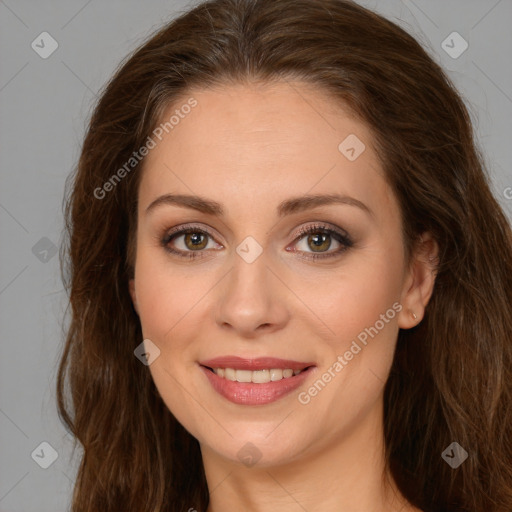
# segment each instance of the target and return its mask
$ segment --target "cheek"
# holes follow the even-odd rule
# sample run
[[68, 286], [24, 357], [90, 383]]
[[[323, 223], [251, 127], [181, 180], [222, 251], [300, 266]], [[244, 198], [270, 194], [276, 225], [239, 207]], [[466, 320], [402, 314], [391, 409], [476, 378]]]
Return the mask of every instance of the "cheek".
[[180, 421], [188, 426], [200, 423], [204, 411], [192, 397], [200, 396], [191, 377], [197, 370], [195, 364], [194, 341], [198, 334], [198, 326], [194, 316], [202, 297], [214, 285], [194, 286], [195, 282], [185, 268], [171, 270], [171, 265], [154, 257], [156, 252], [141, 250], [138, 256], [135, 283], [139, 308], [139, 315], [144, 339], [149, 339], [157, 345], [160, 351], [159, 356], [149, 367], [154, 383], [166, 405]]
[[396, 324], [396, 311], [391, 308], [400, 299], [402, 286], [402, 256], [399, 250], [386, 250], [381, 246], [370, 251], [355, 253], [340, 269], [312, 274], [309, 279], [305, 274], [295, 276], [294, 291], [311, 309], [317, 319], [317, 323], [324, 339], [340, 350], [364, 329], [370, 327], [391, 309], [386, 319], [391, 319], [389, 323]]
[[166, 260], [166, 256], [159, 254], [153, 249], [142, 248], [138, 251], [135, 278], [135, 286], [139, 310], [139, 315], [145, 337], [152, 338], [163, 341], [168, 336], [172, 337], [172, 333], [179, 328], [181, 323], [186, 321], [187, 317], [204, 294], [203, 288], [192, 284], [197, 284], [185, 266], [173, 268], [172, 263]]
[[313, 303], [321, 309], [318, 315], [330, 329], [317, 340], [317, 348], [321, 363], [316, 379], [299, 396], [299, 403], [304, 405], [304, 422], [313, 417], [324, 418], [323, 427], [326, 443], [349, 431], [371, 411], [381, 396], [392, 364], [398, 331], [397, 318], [400, 309], [398, 287], [388, 272], [380, 275], [382, 268], [375, 267], [363, 274], [354, 273], [329, 286], [323, 299], [318, 295]]
[[[398, 331], [397, 318], [402, 307], [399, 302], [401, 294], [403, 266], [403, 256], [398, 242], [395, 247], [382, 245], [358, 254], [346, 265], [346, 269], [335, 274], [335, 279], [327, 275], [317, 280], [315, 287], [309, 287], [308, 303], [314, 305], [314, 311], [322, 321], [321, 331], [317, 333], [322, 339], [318, 346], [323, 369], [319, 374], [325, 376], [325, 382], [330, 382], [315, 406], [320, 409], [334, 403], [341, 404], [345, 414], [354, 416], [361, 412], [361, 408], [369, 407], [380, 394], [389, 373], [393, 358]], [[336, 421], [344, 419], [335, 414]], [[307, 293], [303, 287], [303, 297]], [[358, 401], [354, 401], [354, 396], [358, 396]]]

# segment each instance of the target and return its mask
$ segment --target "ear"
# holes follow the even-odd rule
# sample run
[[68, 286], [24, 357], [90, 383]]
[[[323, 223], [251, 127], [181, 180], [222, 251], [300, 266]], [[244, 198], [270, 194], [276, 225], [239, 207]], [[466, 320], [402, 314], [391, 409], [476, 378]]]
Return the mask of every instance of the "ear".
[[133, 278], [132, 277], [129, 281], [129, 290], [132, 301], [133, 304], [136, 312], [139, 313], [138, 308], [136, 296], [135, 287], [135, 282]]
[[425, 308], [431, 297], [434, 287], [437, 270], [439, 250], [438, 244], [429, 232], [425, 232], [420, 237], [418, 242], [414, 248], [402, 291], [401, 302], [403, 307], [398, 317], [398, 326], [403, 329], [408, 329], [413, 327], [421, 321], [424, 315]]

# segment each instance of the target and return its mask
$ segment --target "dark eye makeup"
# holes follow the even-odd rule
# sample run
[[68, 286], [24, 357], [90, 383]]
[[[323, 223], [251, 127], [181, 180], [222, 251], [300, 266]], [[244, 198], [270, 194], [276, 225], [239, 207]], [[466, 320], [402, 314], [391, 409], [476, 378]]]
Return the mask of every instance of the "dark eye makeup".
[[[287, 251], [296, 253], [301, 257], [305, 259], [314, 260], [330, 258], [339, 256], [348, 249], [353, 246], [353, 242], [348, 233], [340, 228], [335, 228], [326, 223], [315, 223], [315, 224], [301, 227], [295, 235], [294, 244], [307, 236], [306, 244], [313, 243], [317, 248], [321, 248], [326, 245], [328, 250], [332, 244], [332, 240], [336, 241], [340, 246], [337, 250], [328, 252], [311, 252], [286, 249]], [[194, 259], [204, 257], [205, 249], [204, 243], [209, 238], [214, 239], [213, 235], [207, 230], [197, 225], [192, 224], [190, 225], [182, 225], [165, 232], [160, 241], [161, 245], [167, 252], [184, 259]], [[176, 242], [180, 237], [184, 237], [183, 240], [186, 248], [187, 242], [197, 246], [197, 249], [188, 250], [178, 249], [170, 244]]]

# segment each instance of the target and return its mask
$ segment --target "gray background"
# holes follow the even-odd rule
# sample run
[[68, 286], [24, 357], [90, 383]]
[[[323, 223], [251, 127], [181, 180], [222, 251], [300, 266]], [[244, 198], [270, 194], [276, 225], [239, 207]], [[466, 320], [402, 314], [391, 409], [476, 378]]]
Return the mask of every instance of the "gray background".
[[[154, 0], [145, 3], [134, 0], [62, 0], [58, 1], [0, 0], [0, 142], [1, 146], [0, 205], [0, 311], [1, 347], [0, 372], [0, 512], [56, 512], [68, 509], [79, 453], [71, 457], [71, 442], [56, 413], [55, 386], [56, 369], [63, 337], [61, 325], [66, 303], [59, 272], [58, 254], [53, 254], [62, 237], [62, 202], [64, 181], [77, 162], [86, 122], [97, 98], [97, 92], [113, 72], [119, 61], [152, 31], [195, 2]], [[509, 63], [512, 50], [512, 0], [360, 0], [361, 4], [380, 12], [416, 36], [437, 62], [447, 69], [470, 109], [476, 133], [492, 174], [493, 188], [508, 216], [512, 219], [512, 145], [510, 140], [512, 121], [512, 68]], [[469, 43], [469, 48], [456, 59], [443, 50], [442, 43], [455, 30]], [[45, 60], [31, 47], [33, 40], [41, 46], [39, 35], [46, 31], [58, 42], [58, 49]], [[48, 442], [59, 456], [46, 470], [39, 465], [51, 462], [51, 449], [41, 442]], [[49, 40], [44, 41], [45, 52], [49, 47]]]

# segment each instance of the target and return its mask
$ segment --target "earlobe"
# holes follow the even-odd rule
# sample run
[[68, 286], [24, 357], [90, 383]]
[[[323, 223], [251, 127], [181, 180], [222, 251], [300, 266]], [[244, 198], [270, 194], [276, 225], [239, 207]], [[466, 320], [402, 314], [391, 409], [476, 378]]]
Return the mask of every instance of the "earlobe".
[[133, 278], [129, 280], [129, 291], [132, 301], [134, 308], [138, 315], [139, 312], [136, 298], [135, 285], [134, 279]]
[[437, 243], [430, 233], [426, 232], [421, 235], [415, 248], [407, 278], [405, 282], [401, 301], [403, 308], [398, 318], [398, 324], [400, 328], [408, 329], [413, 327], [420, 323], [424, 315], [424, 311], [432, 295], [434, 288], [437, 269], [439, 248]]

